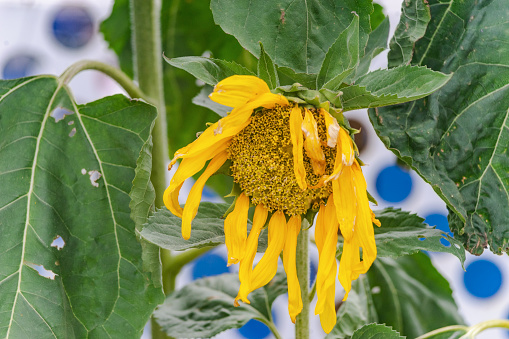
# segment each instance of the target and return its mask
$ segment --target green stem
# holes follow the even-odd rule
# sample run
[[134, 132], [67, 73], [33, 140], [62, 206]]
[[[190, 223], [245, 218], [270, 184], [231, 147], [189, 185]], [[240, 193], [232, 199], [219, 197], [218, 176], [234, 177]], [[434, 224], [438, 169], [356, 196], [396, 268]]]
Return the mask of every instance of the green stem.
[[451, 326], [443, 327], [424, 334], [416, 338], [417, 339], [423, 339], [432, 337], [436, 335], [448, 332], [457, 331], [468, 331], [469, 327], [468, 326], [460, 325], [453, 325]]
[[300, 286], [303, 305], [301, 313], [296, 317], [295, 336], [296, 339], [309, 339], [309, 308], [310, 304], [309, 295], [309, 232], [309, 222], [304, 218], [302, 222], [302, 227], [297, 240], [297, 246], [296, 263], [298, 279]]
[[509, 329], [509, 320], [488, 320], [490, 321], [485, 321], [470, 327], [469, 331], [461, 338], [476, 338], [474, 337], [485, 330], [492, 328], [505, 328]]
[[274, 323], [274, 322], [270, 321], [272, 322], [264, 322], [271, 331], [276, 339], [282, 339], [282, 338], [277, 329]]
[[140, 90], [140, 88], [123, 72], [115, 67], [101, 62], [90, 60], [82, 60], [73, 64], [66, 69], [59, 78], [59, 82], [66, 85], [79, 73], [85, 70], [97, 70], [107, 75], [117, 82], [128, 94], [132, 98], [141, 98], [149, 102], [151, 102], [150, 98]]
[[[160, 23], [160, 0], [130, 0], [131, 22], [134, 73], [140, 89], [152, 99], [152, 103], [156, 106], [158, 113], [152, 132], [153, 141], [151, 181], [155, 189], [156, 196], [155, 203], [156, 208], [163, 206], [163, 195], [166, 184], [166, 164], [168, 156], [168, 145], [163, 80]], [[170, 266], [171, 253], [161, 250], [161, 256], [162, 272], [167, 271]], [[173, 290], [175, 278], [163, 274], [163, 284], [166, 294]], [[167, 338], [166, 334], [152, 320], [152, 338]]]
[[166, 164], [168, 156], [168, 145], [167, 138], [164, 94], [160, 29], [160, 1], [154, 0], [131, 0], [131, 15], [132, 21], [134, 66], [135, 76], [139, 84], [140, 89], [151, 98], [158, 111], [158, 113], [152, 133], [153, 139], [153, 162], [151, 180], [156, 192], [155, 204], [156, 208], [163, 206], [163, 195], [166, 184]]

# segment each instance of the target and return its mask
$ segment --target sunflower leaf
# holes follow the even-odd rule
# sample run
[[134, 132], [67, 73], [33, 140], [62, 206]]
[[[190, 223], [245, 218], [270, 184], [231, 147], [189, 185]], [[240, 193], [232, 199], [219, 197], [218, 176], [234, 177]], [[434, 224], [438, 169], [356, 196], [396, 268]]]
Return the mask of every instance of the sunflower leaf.
[[[165, 208], [157, 210], [150, 218], [140, 233], [143, 238], [152, 243], [169, 250], [175, 250], [179, 251], [191, 248], [197, 248], [209, 246], [215, 246], [224, 243], [224, 221], [223, 216], [229, 208], [230, 204], [221, 204], [205, 202], [200, 204], [197, 214], [192, 223], [191, 236], [187, 241], [183, 239], [181, 233], [181, 219], [173, 214]], [[267, 243], [267, 232], [262, 231], [259, 240], [258, 251], [262, 252], [266, 249]], [[252, 224], [249, 219], [247, 226], [249, 231]]]
[[232, 110], [232, 108], [215, 102], [210, 99], [209, 96], [212, 93], [213, 89], [210, 85], [205, 85], [196, 96], [192, 99], [192, 103], [196, 105], [208, 108], [218, 114], [219, 116], [224, 117]]
[[407, 337], [402, 336], [396, 331], [389, 327], [383, 324], [369, 324], [360, 328], [353, 333], [352, 339], [377, 339], [381, 338], [386, 339], [404, 339]]
[[[0, 274], [2, 281], [0, 324], [0, 338], [57, 338], [110, 337], [139, 338], [145, 325], [153, 310], [164, 298], [162, 291], [142, 270], [141, 247], [135, 236], [135, 222], [130, 219], [129, 196], [140, 151], [149, 138], [153, 121], [157, 115], [154, 107], [138, 100], [130, 100], [121, 95], [112, 96], [84, 105], [77, 105], [67, 87], [57, 78], [50, 76], [40, 76], [0, 82], [0, 129], [0, 223], [2, 227], [2, 240], [0, 244]], [[42, 277], [35, 269], [38, 265], [55, 274], [53, 278]]]
[[223, 79], [236, 74], [243, 75], [254, 75], [253, 73], [244, 67], [236, 63], [223, 60], [203, 57], [198, 57], [194, 56], [173, 58], [168, 58], [164, 56], [165, 61], [171, 65], [186, 71], [207, 84], [213, 86]]
[[233, 328], [240, 328], [251, 319], [255, 319], [267, 324], [272, 324], [271, 306], [276, 297], [287, 292], [286, 275], [279, 271], [269, 284], [252, 292], [249, 297], [251, 304], [240, 303], [238, 307], [234, 307], [234, 300], [239, 290], [240, 285], [237, 274], [224, 274], [197, 280], [170, 294], [164, 303], [155, 311], [154, 315], [158, 323], [164, 331], [173, 337], [186, 338], [210, 338], [223, 331]]
[[390, 43], [390, 50], [388, 56], [388, 66], [390, 68], [405, 64], [405, 65], [409, 64], [412, 58], [414, 46], [417, 40], [421, 39], [424, 35], [429, 22], [431, 18], [429, 6], [427, 0], [408, 0], [403, 2], [401, 12], [401, 20], [397, 27], [394, 35]]
[[396, 68], [376, 70], [361, 77], [357, 80], [355, 85], [341, 88], [343, 107], [344, 111], [356, 109], [385, 106], [415, 100], [429, 95], [444, 85], [453, 76], [437, 72], [425, 67], [409, 66], [401, 66]]
[[495, 253], [509, 252], [509, 145], [509, 56], [509, 45], [506, 40], [509, 27], [507, 1], [501, 0], [480, 3], [474, 0], [446, 3], [435, 0], [429, 0], [429, 4], [433, 11], [432, 18], [424, 37], [416, 42], [412, 63], [426, 66], [445, 73], [455, 72], [452, 79], [443, 87], [425, 99], [402, 105], [369, 111], [370, 118], [379, 136], [388, 148], [415, 170], [435, 191], [446, 203], [449, 209], [449, 224], [457, 239], [461, 240], [468, 251], [479, 256], [487, 246]]
[[417, 253], [410, 256], [405, 256], [397, 259], [385, 258], [377, 258], [367, 274], [372, 291], [372, 296], [380, 323], [384, 323], [409, 338], [415, 338], [434, 329], [451, 325], [464, 324], [463, 320], [459, 314], [458, 309], [452, 296], [452, 292], [447, 281], [433, 266], [428, 256], [422, 253]]
[[373, 5], [371, 0], [360, 0], [337, 3], [333, 1], [307, 0], [284, 0], [276, 2], [261, 0], [212, 0], [210, 6], [216, 23], [227, 33], [235, 36], [242, 46], [254, 55], [259, 56], [260, 49], [257, 42], [261, 41], [266, 51], [276, 65], [293, 69], [296, 73], [317, 73], [325, 57], [325, 53], [331, 46], [340, 34], [349, 24], [355, 15], [359, 15], [359, 47], [362, 56], [370, 30], [370, 16], [373, 11]]
[[260, 55], [257, 67], [258, 77], [266, 82], [270, 89], [273, 89], [279, 86], [279, 80], [276, 68], [271, 58], [265, 51], [261, 42], [260, 43]]
[[388, 39], [390, 28], [389, 19], [387, 18], [380, 23], [380, 25], [370, 33], [364, 56], [360, 59], [358, 67], [356, 69], [354, 77], [353, 75], [354, 81], [368, 72], [372, 59], [387, 48]]
[[[299, 73], [295, 72], [293, 69], [286, 67], [277, 67], [278, 71], [291, 79], [295, 82], [309, 89], [316, 89], [316, 79], [318, 75], [317, 74]], [[287, 84], [290, 85], [294, 83], [292, 83]]]
[[316, 88], [320, 89], [325, 88], [334, 91], [340, 86], [344, 79], [354, 71], [359, 62], [359, 17], [355, 14], [349, 26], [339, 35], [337, 39], [327, 52], [324, 59], [318, 74]]
[[[385, 257], [396, 258], [421, 251], [450, 253], [456, 256], [463, 266], [466, 257], [464, 248], [459, 240], [450, 237], [447, 233], [440, 230], [426, 225], [421, 217], [411, 213], [392, 208], [386, 208], [386, 209], [374, 212], [382, 227], [375, 227], [375, 238], [379, 257]], [[442, 238], [450, 243], [448, 247], [441, 243]]]

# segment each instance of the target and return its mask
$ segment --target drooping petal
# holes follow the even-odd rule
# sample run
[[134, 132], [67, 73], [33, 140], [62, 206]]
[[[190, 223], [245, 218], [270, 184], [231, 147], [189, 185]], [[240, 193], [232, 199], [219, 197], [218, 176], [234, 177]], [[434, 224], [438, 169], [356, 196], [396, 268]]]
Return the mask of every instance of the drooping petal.
[[179, 193], [184, 181], [200, 171], [208, 160], [220, 153], [224, 152], [227, 148], [228, 144], [228, 140], [223, 140], [222, 142], [215, 145], [208, 150], [208, 152], [203, 152], [192, 157], [188, 157], [182, 160], [177, 170], [171, 179], [169, 187], [164, 191], [163, 200], [165, 205], [175, 216], [182, 217], [183, 210], [180, 206], [178, 200]]
[[244, 256], [246, 248], [247, 232], [247, 224], [249, 205], [249, 198], [242, 192], [235, 202], [235, 208], [226, 218], [224, 223], [225, 237], [225, 241], [228, 252], [228, 265], [235, 264], [242, 260]]
[[326, 226], [327, 220], [325, 210], [325, 205], [321, 204], [318, 212], [315, 227], [315, 242], [319, 253], [321, 253], [324, 241], [326, 237]]
[[190, 145], [190, 147], [185, 149], [185, 153], [176, 154], [176, 156], [181, 158], [192, 157], [198, 154], [205, 153], [217, 146], [216, 145], [231, 139], [235, 135], [241, 131], [250, 123], [251, 115], [254, 109], [261, 107], [268, 108], [272, 108], [276, 105], [284, 106], [288, 104], [288, 100], [282, 95], [270, 93], [264, 93], [252, 101], [244, 105], [234, 109], [231, 113], [209, 127], [194, 141]]
[[340, 227], [341, 232], [346, 241], [352, 238], [354, 230], [354, 223], [356, 218], [357, 202], [356, 187], [354, 186], [353, 175], [351, 166], [345, 166], [337, 179], [332, 181], [332, 186], [334, 199], [334, 203], [336, 208], [336, 213]]
[[252, 291], [267, 284], [275, 275], [277, 271], [277, 265], [279, 256], [283, 248], [285, 242], [287, 231], [287, 223], [283, 212], [277, 211], [272, 216], [269, 222], [268, 231], [269, 231], [268, 238], [268, 246], [263, 256], [254, 269], [252, 273], [252, 278], [247, 293], [242, 291], [247, 296]]
[[338, 278], [341, 284], [345, 290], [345, 295], [343, 301], [347, 299], [349, 292], [351, 289], [351, 282], [356, 279], [359, 275], [354, 272], [354, 268], [360, 264], [359, 246], [356, 244], [355, 239], [348, 241], [344, 241], [342, 255], [340, 261], [339, 270], [339, 274]]
[[320, 314], [320, 320], [322, 328], [326, 333], [330, 333], [336, 324], [337, 318], [335, 306], [335, 286], [331, 286], [326, 293], [326, 298], [328, 301], [324, 306], [323, 310]]
[[320, 109], [320, 113], [324, 118], [326, 127], [327, 135], [327, 145], [332, 148], [336, 147], [340, 127], [336, 119], [328, 112], [322, 108]]
[[233, 75], [221, 81], [215, 85], [213, 92], [209, 95], [210, 99], [220, 104], [235, 108], [245, 104], [250, 101], [256, 98], [262, 94], [270, 92], [270, 89], [266, 83], [261, 79], [255, 76], [245, 75]]
[[191, 225], [192, 221], [196, 215], [201, 198], [203, 189], [206, 182], [209, 178], [212, 175], [223, 165], [228, 158], [228, 154], [226, 150], [213, 157], [206, 169], [195, 183], [190, 191], [183, 210], [182, 219], [182, 235], [185, 240], [189, 239], [191, 232]]
[[288, 222], [288, 230], [286, 239], [283, 250], [283, 263], [287, 278], [288, 290], [288, 307], [290, 318], [294, 324], [296, 320], [296, 317], [301, 311], [303, 307], [301, 292], [296, 269], [296, 255], [297, 239], [301, 226], [301, 216], [292, 216]]
[[361, 168], [356, 160], [352, 166], [353, 173], [353, 179], [356, 190], [357, 198], [357, 215], [354, 228], [355, 238], [363, 250], [363, 258], [362, 265], [363, 267], [360, 271], [361, 274], [367, 272], [377, 255], [377, 250], [374, 235], [372, 211], [369, 206], [369, 201], [367, 195], [367, 186]]
[[[253, 219], [253, 224], [247, 240], [246, 249], [246, 253], [244, 257], [240, 262], [239, 269], [239, 278], [241, 285], [239, 292], [234, 302], [235, 306], [238, 306], [238, 300], [241, 299], [246, 303], [250, 303], [247, 297], [249, 286], [253, 269], [253, 263], [256, 253], [258, 245], [258, 241], [261, 230], [265, 224], [268, 214], [268, 210], [264, 205], [260, 204], [256, 206], [256, 207]], [[240, 291], [247, 292], [241, 295]]]
[[318, 131], [317, 123], [312, 114], [308, 109], [305, 109], [305, 114], [302, 125], [302, 130], [305, 136], [304, 147], [306, 149], [306, 153], [310, 159], [315, 174], [320, 175], [325, 173], [325, 156], [321, 147], [321, 143], [319, 138]]
[[334, 299], [330, 300], [328, 297], [330, 287], [334, 288], [337, 268], [336, 253], [336, 248], [338, 236], [338, 225], [334, 203], [334, 197], [331, 195], [328, 200], [327, 204], [324, 209], [324, 218], [320, 222], [320, 226], [317, 219], [317, 226], [323, 234], [325, 230], [325, 238], [321, 239], [323, 242], [319, 251], [319, 262], [316, 279], [317, 301], [315, 309], [315, 314], [321, 314], [326, 307], [326, 303], [334, 303]]
[[336, 156], [334, 169], [332, 173], [326, 178], [325, 183], [329, 182], [330, 180], [334, 180], [338, 178], [344, 166], [351, 166], [355, 158], [355, 155], [353, 147], [353, 142], [348, 133], [344, 128], [340, 127], [338, 134], [338, 142], [336, 146], [337, 151]]
[[298, 106], [294, 106], [290, 114], [290, 131], [293, 148], [294, 172], [296, 177], [297, 183], [302, 190], [307, 189], [306, 177], [306, 173], [303, 160], [303, 143], [304, 145], [302, 130], [302, 126], [303, 120], [301, 110]]

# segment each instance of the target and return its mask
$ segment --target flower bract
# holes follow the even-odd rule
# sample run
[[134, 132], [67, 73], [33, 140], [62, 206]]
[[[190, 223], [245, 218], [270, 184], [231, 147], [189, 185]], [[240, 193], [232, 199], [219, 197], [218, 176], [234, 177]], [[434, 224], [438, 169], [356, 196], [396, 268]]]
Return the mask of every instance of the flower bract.
[[[183, 159], [164, 194], [164, 203], [171, 212], [182, 218], [182, 236], [187, 240], [191, 235], [191, 223], [197, 212], [203, 188], [208, 178], [229, 160], [231, 175], [242, 192], [236, 197], [234, 209], [227, 216], [224, 223], [225, 241], [228, 252], [228, 265], [239, 264], [240, 289], [235, 301], [249, 303], [249, 295], [252, 291], [269, 283], [277, 272], [278, 260], [281, 253], [288, 283], [289, 313], [293, 323], [302, 308], [301, 289], [297, 277], [296, 264], [297, 238], [301, 230], [302, 218], [310, 211], [318, 211], [315, 227], [315, 241], [320, 255], [316, 281], [317, 301], [315, 313], [319, 314], [323, 330], [329, 334], [336, 322], [335, 297], [335, 280], [337, 276], [345, 291], [345, 301], [351, 288], [351, 283], [370, 268], [377, 254], [374, 236], [373, 223], [380, 226], [369, 206], [366, 184], [349, 130], [343, 126], [325, 109], [295, 102], [283, 95], [272, 93], [266, 83], [257, 77], [236, 75], [219, 81], [210, 97], [213, 101], [232, 107], [232, 111], [225, 117], [208, 127], [195, 141], [176, 152], [170, 167], [179, 159]], [[208, 161], [207, 166], [193, 186], [183, 209], [178, 202], [179, 192], [185, 180], [202, 170]], [[253, 267], [259, 236], [265, 227], [268, 233], [268, 246], [261, 260]], [[338, 270], [336, 255], [339, 235], [343, 238], [342, 254]], [[251, 206], [255, 207], [251, 231], [247, 232], [248, 213]]]

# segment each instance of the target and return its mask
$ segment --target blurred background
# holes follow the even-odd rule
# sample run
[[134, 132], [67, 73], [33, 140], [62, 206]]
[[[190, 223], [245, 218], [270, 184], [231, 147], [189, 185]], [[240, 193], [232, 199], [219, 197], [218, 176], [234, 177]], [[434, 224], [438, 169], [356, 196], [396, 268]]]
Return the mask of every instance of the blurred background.
[[[102, 27], [109, 42], [101, 31], [101, 22], [110, 16], [114, 0], [0, 0], [0, 79], [11, 79], [40, 74], [60, 74], [72, 63], [85, 59], [92, 59], [119, 66], [126, 72], [132, 75], [130, 59], [127, 0], [120, 0], [116, 3], [118, 15]], [[363, 161], [368, 165], [363, 168], [370, 193], [377, 199], [380, 208], [392, 206], [419, 214], [430, 225], [449, 232], [446, 205], [417, 174], [398, 162], [394, 154], [386, 150], [371, 126], [365, 109], [346, 113], [352, 126], [362, 131], [355, 137]], [[509, 261], [506, 255], [499, 257], [486, 251], [481, 257], [467, 255], [464, 272], [457, 258], [447, 254], [428, 253], [437, 268], [450, 282], [456, 302], [467, 324], [474, 324], [485, 320], [509, 317]], [[218, 26], [214, 25], [207, 1], [200, 0], [168, 1], [164, 0], [163, 11], [170, 20], [162, 23], [163, 51], [169, 57], [192, 55], [212, 56], [236, 61], [250, 67], [256, 64], [254, 58], [242, 49], [233, 37], [225, 35]], [[193, 140], [197, 132], [205, 128], [205, 122], [218, 120], [215, 114], [191, 103], [192, 98], [199, 93], [203, 85], [184, 72], [176, 70], [165, 64], [165, 87], [169, 124], [168, 129], [171, 153]], [[123, 91], [114, 81], [98, 72], [86, 71], [77, 76], [70, 84], [79, 104]], [[226, 267], [226, 249], [220, 247], [199, 258], [184, 268], [177, 281], [177, 288], [197, 278], [235, 271], [237, 266]], [[271, 338], [269, 330], [258, 321], [250, 321], [241, 329], [224, 332], [216, 337], [223, 339], [246, 338], [254, 339]], [[287, 299], [283, 296], [275, 301], [273, 316], [283, 338], [293, 338], [293, 328], [287, 312]], [[215, 178], [204, 192], [203, 200], [220, 201], [228, 191], [222, 178]], [[390, 20], [392, 34], [399, 19], [401, 0], [377, 0]], [[480, 338], [509, 339], [509, 330], [488, 330]], [[317, 317], [311, 317], [313, 339], [324, 337]], [[386, 67], [386, 51], [373, 60], [371, 69]], [[318, 254], [312, 253], [311, 261], [312, 281], [316, 273]], [[192, 183], [187, 181], [181, 194], [183, 204], [186, 193]], [[337, 282], [338, 301], [344, 292]], [[110, 49], [110, 45], [121, 54], [120, 58]], [[150, 338], [147, 331], [143, 338]]]

